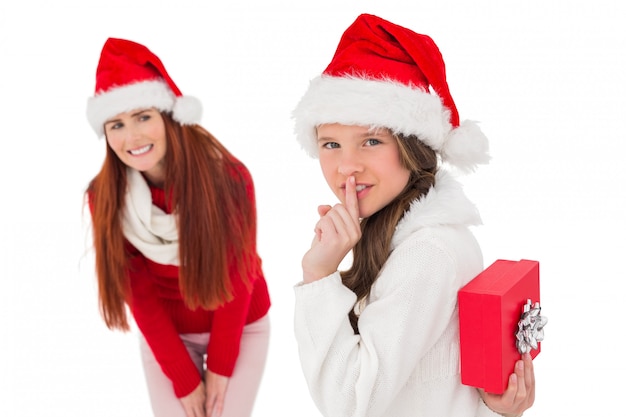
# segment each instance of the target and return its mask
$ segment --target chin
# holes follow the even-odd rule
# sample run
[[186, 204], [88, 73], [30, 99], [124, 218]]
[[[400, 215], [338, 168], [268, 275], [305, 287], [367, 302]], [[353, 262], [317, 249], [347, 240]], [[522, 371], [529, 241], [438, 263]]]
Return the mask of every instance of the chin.
[[375, 214], [375, 211], [373, 212], [366, 210], [359, 210], [359, 217], [362, 219], [369, 217], [374, 214]]

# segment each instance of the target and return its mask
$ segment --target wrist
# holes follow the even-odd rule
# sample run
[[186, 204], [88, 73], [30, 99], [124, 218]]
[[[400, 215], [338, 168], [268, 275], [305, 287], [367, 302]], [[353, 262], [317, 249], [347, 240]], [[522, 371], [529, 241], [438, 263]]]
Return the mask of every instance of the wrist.
[[333, 265], [317, 264], [313, 264], [305, 262], [302, 262], [303, 281], [305, 284], [320, 280], [333, 274], [337, 270], [337, 266]]

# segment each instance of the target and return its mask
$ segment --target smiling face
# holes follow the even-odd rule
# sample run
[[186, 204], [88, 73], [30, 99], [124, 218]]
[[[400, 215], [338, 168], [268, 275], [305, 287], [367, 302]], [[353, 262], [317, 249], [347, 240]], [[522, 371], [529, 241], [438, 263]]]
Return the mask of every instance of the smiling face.
[[157, 109], [140, 109], [119, 114], [107, 120], [104, 125], [105, 134], [108, 144], [122, 162], [126, 165], [143, 173], [152, 184], [162, 186], [165, 179], [164, 162], [164, 157], [166, 153], [166, 138], [164, 120]]
[[329, 186], [341, 202], [345, 204], [345, 185], [348, 177], [354, 176], [356, 180], [359, 209], [359, 216], [363, 218], [369, 217], [393, 201], [403, 190], [407, 184], [411, 173], [401, 162], [399, 146], [396, 138], [386, 129], [371, 130], [367, 127], [336, 124], [324, 124], [317, 127], [317, 140], [319, 152], [319, 159], [323, 174]]

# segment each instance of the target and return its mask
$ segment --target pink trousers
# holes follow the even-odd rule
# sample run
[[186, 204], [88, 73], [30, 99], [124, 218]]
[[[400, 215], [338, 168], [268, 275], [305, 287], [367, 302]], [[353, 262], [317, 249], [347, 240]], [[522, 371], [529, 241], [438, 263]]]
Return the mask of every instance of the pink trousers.
[[[225, 399], [224, 409], [222, 417], [251, 417], [255, 400], [262, 377], [266, 360], [269, 341], [270, 324], [268, 315], [244, 327], [240, 347], [240, 352], [232, 375], [229, 381]], [[175, 396], [171, 382], [161, 369], [143, 336], [140, 339], [140, 350], [152, 409], [155, 417], [186, 417], [185, 412], [179, 399]], [[210, 333], [200, 334], [181, 334], [180, 336], [200, 373], [204, 376], [204, 365]]]

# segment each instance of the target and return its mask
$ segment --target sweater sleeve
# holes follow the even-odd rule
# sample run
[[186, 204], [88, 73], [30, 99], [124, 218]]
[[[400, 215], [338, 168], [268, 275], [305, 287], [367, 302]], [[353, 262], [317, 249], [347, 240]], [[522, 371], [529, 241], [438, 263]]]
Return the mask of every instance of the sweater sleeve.
[[213, 372], [221, 375], [230, 377], [232, 375], [239, 352], [241, 336], [245, 325], [251, 298], [251, 294], [241, 280], [237, 280], [234, 284], [234, 299], [226, 304], [214, 311], [210, 340], [207, 349], [207, 358], [206, 362], [207, 368]]
[[309, 284], [296, 286], [295, 331], [303, 371], [313, 399], [324, 416], [383, 416], [426, 354], [447, 328], [455, 313], [457, 284], [454, 263], [445, 249], [430, 241], [410, 239], [392, 252], [372, 289], [371, 300], [361, 313], [359, 320], [359, 334], [355, 336], [349, 323], [348, 314], [356, 298], [353, 292], [343, 285], [338, 272], [321, 280]]
[[218, 374], [231, 377], [239, 354], [241, 336], [247, 320], [255, 281], [259, 279], [264, 279], [261, 265], [261, 261], [256, 252], [256, 200], [253, 180], [247, 168], [237, 160], [230, 175], [239, 175], [246, 190], [246, 196], [250, 203], [251, 216], [254, 220], [254, 226], [246, 257], [250, 265], [250, 276], [245, 280], [238, 274], [234, 264], [229, 267], [233, 289], [233, 299], [214, 311], [210, 340], [207, 348], [207, 357], [206, 364], [208, 369]]
[[[172, 381], [175, 394], [178, 398], [186, 396], [197, 387], [201, 380], [198, 370], [193, 363], [172, 322], [162, 306], [155, 288], [146, 267], [145, 260], [140, 253], [129, 245], [129, 250], [135, 254], [129, 261], [128, 271], [131, 288], [131, 294], [128, 303], [130, 310], [139, 329], [146, 340], [165, 375]], [[86, 196], [92, 216], [94, 209], [94, 195], [89, 189]]]
[[191, 359], [170, 318], [162, 305], [156, 289], [147, 270], [143, 256], [139, 254], [132, 258], [129, 273], [131, 285], [131, 299], [129, 305], [137, 326], [146, 340], [164, 373], [172, 382], [175, 395], [179, 398], [186, 396], [197, 387], [201, 380], [201, 375]]

